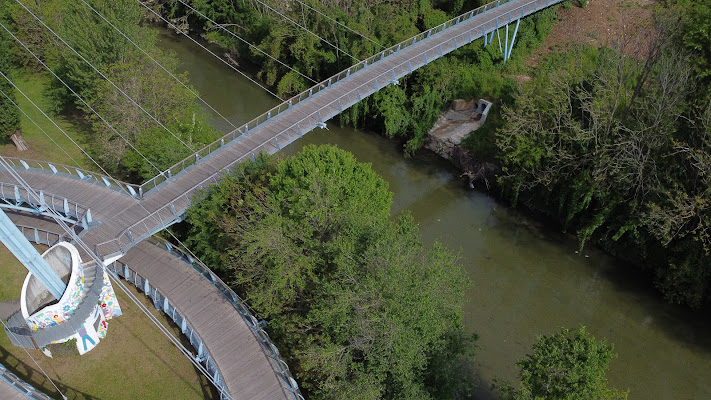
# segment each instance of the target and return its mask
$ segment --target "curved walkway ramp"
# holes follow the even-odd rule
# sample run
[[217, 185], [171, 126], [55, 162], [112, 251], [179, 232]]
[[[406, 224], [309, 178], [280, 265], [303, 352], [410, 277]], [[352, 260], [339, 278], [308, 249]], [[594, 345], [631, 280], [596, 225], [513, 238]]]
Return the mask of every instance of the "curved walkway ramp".
[[[298, 400], [302, 398], [286, 364], [281, 358], [278, 351], [239, 297], [205, 266], [162, 241], [152, 240], [137, 244], [122, 259], [109, 265], [108, 269], [132, 283], [152, 299], [156, 308], [163, 311], [176, 323], [195, 348], [195, 358], [204, 364], [219, 386], [223, 387], [231, 399], [289, 399]], [[46, 218], [33, 216], [26, 213], [7, 212], [29, 240], [48, 245], [55, 243], [60, 237], [61, 228]], [[0, 397], [4, 398], [3, 386], [0, 384]]]
[[303, 399], [298, 392], [298, 388], [287, 367], [269, 338], [238, 296], [208, 269], [164, 242], [145, 241], [135, 246], [119, 261], [113, 265], [117, 272], [140, 288], [153, 299], [156, 307], [162, 310], [176, 322], [198, 350], [199, 361], [205, 362], [209, 371], [213, 364], [219, 372], [218, 385], [223, 383], [233, 399]]

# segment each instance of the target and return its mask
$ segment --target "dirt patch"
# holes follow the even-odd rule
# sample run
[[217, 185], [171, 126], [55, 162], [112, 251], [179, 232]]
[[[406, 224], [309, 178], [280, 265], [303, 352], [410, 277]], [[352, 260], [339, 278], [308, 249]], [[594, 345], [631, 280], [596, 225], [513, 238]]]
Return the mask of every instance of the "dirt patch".
[[624, 33], [636, 36], [651, 28], [653, 20], [653, 10], [658, 0], [589, 0], [587, 7], [582, 8], [578, 2], [574, 1], [572, 6], [567, 9], [563, 7], [559, 8], [560, 21], [554, 26], [553, 31], [546, 39], [540, 49], [533, 54], [528, 61], [528, 65], [537, 65], [540, 59], [553, 52], [558, 48], [564, 48], [574, 43], [589, 44], [598, 47], [605, 45], [609, 45]]

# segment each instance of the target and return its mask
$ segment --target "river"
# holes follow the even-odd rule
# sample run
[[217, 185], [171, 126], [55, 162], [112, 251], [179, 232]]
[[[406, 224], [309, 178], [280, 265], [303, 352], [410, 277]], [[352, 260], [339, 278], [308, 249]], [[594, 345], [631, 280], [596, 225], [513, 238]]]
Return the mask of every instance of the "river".
[[[307, 144], [334, 144], [353, 153], [359, 161], [368, 162], [389, 184], [394, 195], [393, 214], [408, 209], [419, 224], [422, 237], [428, 243], [438, 240], [460, 254], [461, 262], [473, 283], [467, 294], [466, 327], [480, 335], [476, 368], [482, 381], [473, 399], [497, 399], [487, 388], [494, 377], [510, 380], [516, 379], [515, 361], [524, 357], [539, 334], [550, 334], [562, 327], [585, 325], [594, 336], [614, 344], [618, 357], [612, 361], [607, 375], [611, 386], [630, 390], [630, 400], [665, 399], [711, 399], [711, 319], [707, 310], [694, 312], [664, 303], [648, 282], [641, 280], [636, 271], [589, 247], [578, 255], [575, 239], [544, 226], [499, 203], [486, 193], [469, 190], [455, 169], [429, 152], [423, 151], [410, 158], [404, 158], [399, 145], [375, 134], [329, 124], [328, 130], [317, 129], [288, 147], [283, 153], [291, 155]], [[186, 39], [167, 34], [160, 41], [161, 47], [174, 50], [192, 83], [209, 103], [236, 124], [244, 123], [277, 104], [277, 100]], [[213, 118], [215, 125], [224, 131], [229, 127], [222, 119]]]

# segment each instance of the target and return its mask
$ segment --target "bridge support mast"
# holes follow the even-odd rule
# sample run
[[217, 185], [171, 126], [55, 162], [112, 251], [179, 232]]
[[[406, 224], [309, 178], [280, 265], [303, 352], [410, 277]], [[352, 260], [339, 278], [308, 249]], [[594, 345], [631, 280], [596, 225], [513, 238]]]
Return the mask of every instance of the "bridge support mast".
[[21, 232], [4, 212], [0, 209], [0, 240], [13, 254], [34, 276], [38, 278], [54, 297], [59, 300], [67, 287], [54, 270], [24, 236]]
[[518, 19], [516, 23], [515, 30], [514, 30], [510, 45], [508, 43], [508, 26], [507, 24], [506, 31], [507, 29], [506, 36], [506, 46], [504, 50], [504, 62], [505, 62], [510, 58], [514, 43], [520, 23], [520, 19]]

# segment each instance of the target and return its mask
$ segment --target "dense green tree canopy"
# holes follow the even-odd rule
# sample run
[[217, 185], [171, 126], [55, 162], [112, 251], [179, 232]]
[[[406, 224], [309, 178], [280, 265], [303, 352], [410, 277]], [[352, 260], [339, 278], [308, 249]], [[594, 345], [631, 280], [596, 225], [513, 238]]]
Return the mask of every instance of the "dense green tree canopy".
[[680, 40], [680, 45], [684, 46], [688, 51], [691, 63], [700, 85], [700, 89], [704, 92], [705, 96], [711, 96], [711, 28], [711, 1], [707, 0], [670, 0], [667, 2], [677, 6], [676, 10], [681, 20], [682, 30]]
[[416, 225], [409, 215], [402, 215], [393, 222], [389, 221], [391, 197], [386, 184], [367, 164], [358, 163], [351, 154], [331, 146], [308, 146], [298, 155], [278, 162], [264, 157], [240, 167], [238, 172], [213, 188], [186, 215], [190, 225], [189, 244], [207, 259], [220, 265], [251, 305], [269, 321], [268, 330], [285, 356], [309, 398], [411, 399], [446, 398], [467, 390], [471, 383], [459, 361], [472, 355], [474, 337], [464, 332], [461, 321], [466, 280], [455, 256], [438, 244], [427, 250], [420, 241]]
[[[50, 0], [25, 4], [81, 56], [77, 54], [45, 28], [23, 7], [16, 3], [7, 4], [11, 24], [15, 34], [57, 74], [79, 97], [75, 95], [57, 79], [51, 78], [51, 86], [47, 92], [56, 112], [78, 112], [92, 125], [94, 136], [89, 150], [107, 171], [121, 178], [137, 181], [147, 179], [166, 169], [192, 152], [215, 140], [220, 134], [208, 124], [192, 93], [175, 80], [141, 51], [145, 51], [170, 71], [177, 70], [177, 60], [156, 47], [157, 29], [143, 25], [144, 10], [138, 3], [128, 0], [87, 2], [111, 23], [114, 27], [81, 2], [65, 0]], [[20, 64], [46, 72], [34, 58], [17, 43], [13, 43], [13, 54]], [[180, 80], [187, 81], [187, 76], [179, 75]], [[133, 43], [115, 29], [120, 29]], [[162, 128], [156, 121], [160, 121], [167, 129]]]
[[655, 30], [647, 36], [631, 39], [625, 38], [610, 48], [577, 47], [550, 57], [536, 71], [532, 81], [521, 88], [513, 105], [503, 110], [504, 124], [496, 133], [500, 161], [504, 169], [501, 181], [505, 195], [514, 201], [559, 219], [565, 229], [575, 229], [582, 245], [592, 238], [606, 249], [653, 272], [658, 286], [669, 301], [699, 306], [711, 299], [710, 236], [708, 204], [711, 200], [708, 181], [711, 99], [702, 91], [694, 90], [702, 78], [695, 74], [688, 55], [679, 44], [682, 35], [674, 9], [658, 13]]
[[615, 356], [611, 345], [597, 340], [586, 332], [585, 328], [581, 327], [576, 331], [565, 329], [550, 336], [540, 336], [533, 346], [532, 353], [517, 362], [521, 381], [518, 389], [506, 383], [494, 385], [502, 393], [502, 400], [627, 400], [627, 393], [607, 387], [606, 373], [610, 360]]

